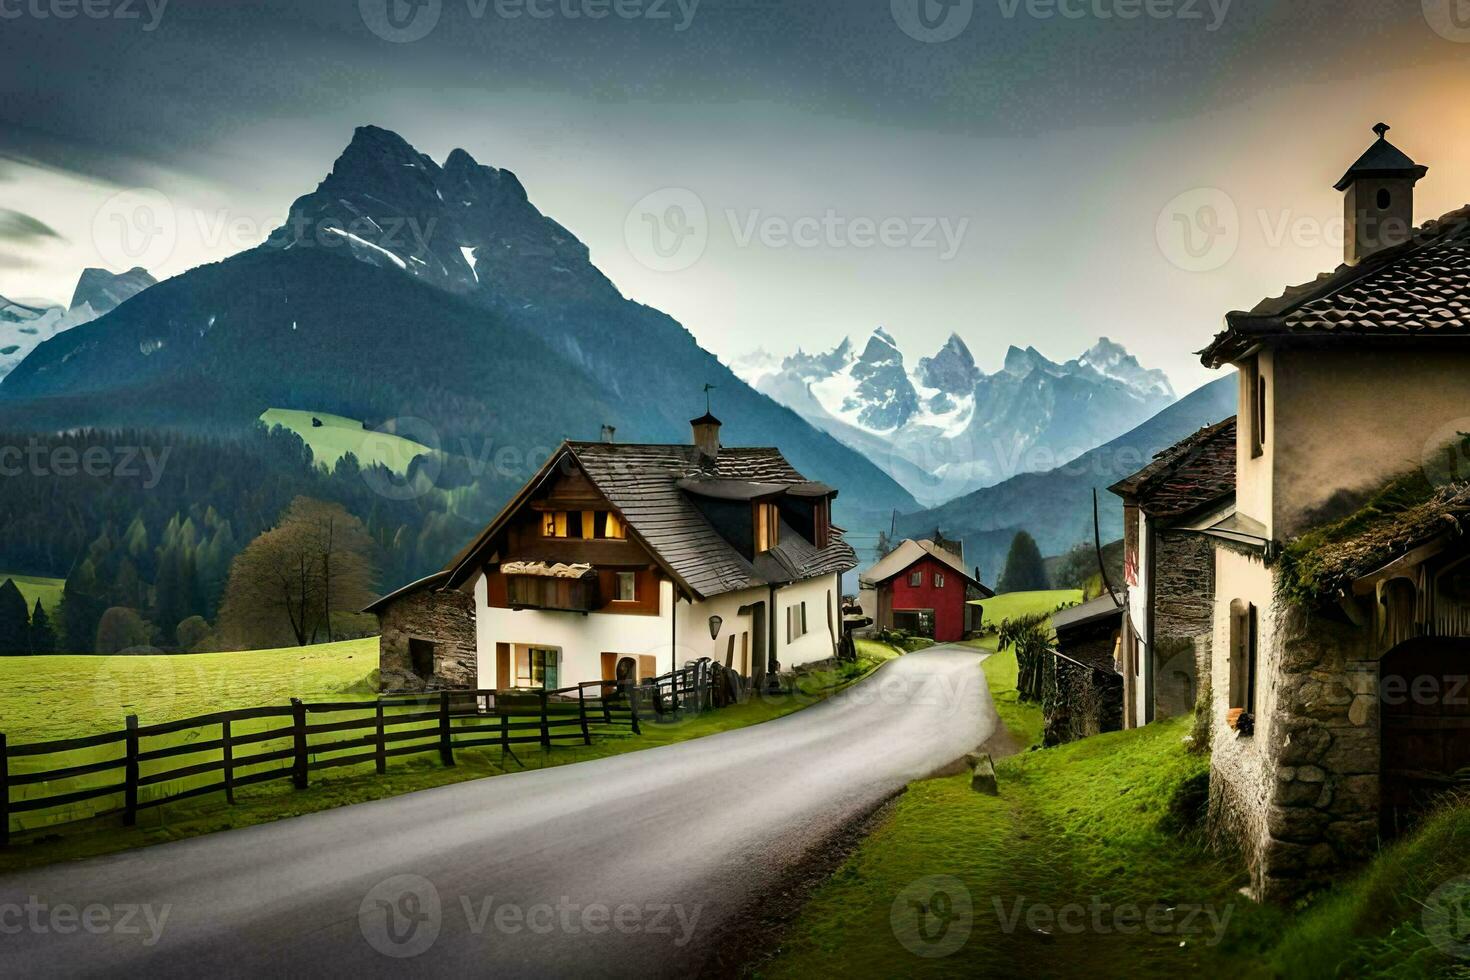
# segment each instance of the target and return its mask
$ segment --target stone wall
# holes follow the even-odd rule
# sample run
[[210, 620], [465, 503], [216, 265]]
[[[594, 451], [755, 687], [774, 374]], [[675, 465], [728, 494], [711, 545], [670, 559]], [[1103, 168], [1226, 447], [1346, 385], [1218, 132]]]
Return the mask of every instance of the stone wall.
[[[443, 591], [425, 590], [401, 597], [379, 612], [380, 631], [380, 689], [384, 692], [416, 691], [450, 689], [474, 689], [477, 685], [477, 654], [474, 598], [456, 590]], [[434, 644], [434, 667], [432, 676], [424, 677], [414, 671], [408, 642], [412, 639], [426, 640]]]
[[1287, 901], [1325, 884], [1372, 855], [1377, 845], [1379, 812], [1379, 735], [1377, 689], [1378, 661], [1368, 652], [1368, 631], [1290, 603], [1258, 605], [1261, 620], [1254, 734], [1241, 735], [1223, 723], [1228, 676], [1228, 642], [1216, 634], [1213, 669], [1214, 719], [1210, 824], [1217, 841], [1238, 847], [1252, 872], [1252, 893], [1260, 900]]
[[1197, 534], [1186, 534], [1164, 530], [1157, 537], [1158, 555], [1152, 571], [1155, 576], [1154, 615], [1154, 692], [1155, 716], [1161, 718], [1193, 712], [1199, 689], [1199, 677], [1209, 668], [1209, 643], [1200, 644], [1200, 639], [1211, 634], [1213, 628], [1215, 551], [1209, 539]]

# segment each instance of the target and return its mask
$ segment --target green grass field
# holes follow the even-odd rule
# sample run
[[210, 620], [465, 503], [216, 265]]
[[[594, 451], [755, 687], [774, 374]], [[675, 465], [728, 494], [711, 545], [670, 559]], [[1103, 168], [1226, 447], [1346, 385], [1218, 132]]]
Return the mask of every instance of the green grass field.
[[[272, 408], [262, 414], [259, 420], [269, 427], [279, 425], [298, 434], [311, 449], [317, 463], [331, 469], [345, 453], [352, 452], [364, 467], [378, 462], [399, 473], [404, 473], [414, 456], [431, 451], [427, 446], [402, 437], [364, 429], [360, 421], [327, 413]], [[313, 417], [324, 423], [319, 427], [312, 425]]]
[[38, 598], [54, 622], [60, 604], [64, 580], [60, 579], [34, 576], [26, 576], [0, 572], [0, 584], [7, 579], [13, 579], [26, 601], [28, 607], [33, 607]]
[[[646, 721], [640, 737], [619, 730], [589, 746], [518, 747], [519, 761], [502, 759], [497, 748], [455, 750], [456, 767], [444, 768], [433, 752], [392, 761], [386, 775], [378, 776], [369, 763], [313, 774], [310, 788], [298, 792], [281, 780], [239, 790], [235, 807], [227, 805], [219, 793], [144, 810], [135, 828], [121, 828], [116, 812], [120, 794], [11, 817], [20, 844], [0, 851], [0, 871], [46, 864], [259, 823], [504, 772], [573, 763], [669, 744], [773, 719], [821, 701], [900, 654], [886, 645], [860, 640], [858, 663], [800, 674], [794, 694], [756, 697], [747, 703], [671, 722]], [[339, 701], [372, 698], [378, 641], [374, 638], [313, 647], [239, 653], [142, 657], [57, 657], [0, 659], [0, 728], [15, 745], [119, 730], [127, 713], [136, 712], [144, 725], [224, 710], [286, 704], [291, 699]], [[118, 759], [121, 747], [117, 744], [47, 756], [12, 758], [12, 774]], [[218, 726], [150, 738], [144, 751], [218, 738]], [[217, 782], [218, 774], [206, 774], [145, 788], [140, 799]], [[173, 755], [161, 766], [168, 771], [218, 760], [218, 750]], [[117, 783], [114, 770], [70, 779], [64, 791]], [[12, 787], [12, 800], [49, 797], [63, 789], [42, 784]], [[237, 723], [236, 735], [279, 730], [278, 718]], [[289, 748], [289, 738], [257, 743], [247, 754]], [[333, 723], [356, 717], [346, 712], [330, 715]]]
[[997, 626], [1005, 619], [1040, 612], [1050, 612], [1063, 603], [1077, 603], [1082, 601], [1083, 593], [1079, 590], [1050, 590], [1042, 591], [1009, 593], [973, 602], [983, 607], [983, 623], [988, 626]]
[[120, 729], [126, 715], [136, 713], [144, 725], [234, 708], [249, 708], [287, 703], [291, 697], [327, 699], [354, 690], [368, 691], [366, 683], [378, 664], [378, 641], [375, 637], [314, 646], [230, 653], [144, 656], [53, 656], [30, 658], [0, 658], [0, 732], [16, 743], [77, 737]]

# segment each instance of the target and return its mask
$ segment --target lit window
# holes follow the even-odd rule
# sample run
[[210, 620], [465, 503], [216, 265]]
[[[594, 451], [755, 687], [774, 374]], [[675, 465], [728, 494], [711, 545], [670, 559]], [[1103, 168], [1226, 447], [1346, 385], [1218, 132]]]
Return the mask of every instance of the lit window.
[[775, 503], [756, 503], [754, 510], [755, 536], [755, 551], [759, 554], [775, 548], [779, 543], [779, 511]]
[[569, 538], [569, 528], [568, 513], [564, 511], [548, 511], [543, 515], [542, 526], [542, 536], [549, 538]]
[[626, 527], [616, 513], [606, 512], [602, 515], [604, 521], [603, 534], [600, 536], [610, 539], [620, 540], [626, 538]]
[[616, 601], [627, 602], [637, 601], [636, 588], [637, 573], [631, 572], [617, 572], [617, 590]]

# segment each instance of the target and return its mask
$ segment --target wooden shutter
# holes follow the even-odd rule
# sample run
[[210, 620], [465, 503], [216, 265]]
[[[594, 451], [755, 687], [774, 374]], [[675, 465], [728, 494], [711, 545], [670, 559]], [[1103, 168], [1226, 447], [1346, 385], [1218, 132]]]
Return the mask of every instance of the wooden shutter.
[[496, 672], [494, 682], [496, 690], [504, 690], [514, 686], [514, 679], [511, 673], [511, 649], [509, 643], [496, 643]]

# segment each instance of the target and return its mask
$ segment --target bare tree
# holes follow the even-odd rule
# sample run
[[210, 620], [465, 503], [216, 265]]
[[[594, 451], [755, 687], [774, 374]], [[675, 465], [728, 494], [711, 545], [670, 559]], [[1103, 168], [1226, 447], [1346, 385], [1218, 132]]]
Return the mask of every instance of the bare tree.
[[253, 540], [232, 562], [220, 616], [222, 631], [232, 645], [270, 646], [287, 640], [301, 646], [318, 641], [323, 632], [330, 641], [332, 611], [357, 611], [373, 599], [372, 541], [360, 521], [339, 505], [299, 496], [287, 508], [278, 525]]

